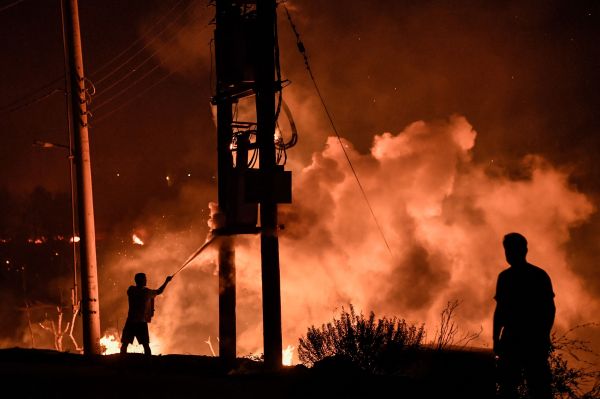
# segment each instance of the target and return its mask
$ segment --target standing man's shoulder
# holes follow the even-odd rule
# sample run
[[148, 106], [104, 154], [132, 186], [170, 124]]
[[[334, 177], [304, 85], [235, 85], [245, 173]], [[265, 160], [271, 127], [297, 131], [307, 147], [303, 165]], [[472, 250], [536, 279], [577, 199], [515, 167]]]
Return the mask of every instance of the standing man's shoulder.
[[550, 281], [550, 277], [546, 271], [540, 267], [537, 266], [532, 264], [528, 264], [531, 270], [533, 275], [538, 278]]
[[503, 281], [510, 277], [513, 272], [512, 268], [510, 267], [508, 267], [500, 272], [498, 275], [498, 282]]
[[533, 279], [540, 287], [552, 297], [556, 296], [553, 290], [551, 278], [545, 270], [537, 266], [530, 264], [528, 264], [530, 268]]
[[511, 270], [512, 269], [508, 268], [501, 271], [498, 275], [497, 281], [496, 292], [494, 298], [497, 301], [501, 301], [505, 299], [508, 293], [508, 289], [507, 285], [511, 284], [506, 280], [511, 278], [510, 277]]
[[511, 269], [510, 267], [503, 270], [499, 273], [498, 278], [502, 278], [506, 276], [511, 273]]

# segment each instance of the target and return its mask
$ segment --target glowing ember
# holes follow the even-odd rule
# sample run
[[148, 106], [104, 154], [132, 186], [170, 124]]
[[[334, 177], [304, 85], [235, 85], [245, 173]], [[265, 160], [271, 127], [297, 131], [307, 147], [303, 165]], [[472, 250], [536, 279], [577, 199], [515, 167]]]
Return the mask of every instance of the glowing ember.
[[75, 237], [71, 237], [69, 241], [71, 242], [69, 243], [75, 243], [80, 242], [80, 237], [78, 236], [73, 236]]
[[295, 347], [291, 345], [288, 345], [287, 348], [282, 351], [282, 364], [285, 366], [291, 366], [292, 364], [292, 360], [293, 354]]
[[139, 245], [144, 245], [144, 242], [135, 234], [133, 234], [132, 239], [134, 244]]

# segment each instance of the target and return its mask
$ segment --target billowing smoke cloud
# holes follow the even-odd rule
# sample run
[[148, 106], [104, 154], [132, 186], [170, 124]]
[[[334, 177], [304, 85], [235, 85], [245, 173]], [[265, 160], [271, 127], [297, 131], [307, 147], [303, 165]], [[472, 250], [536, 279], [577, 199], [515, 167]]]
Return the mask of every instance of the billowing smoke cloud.
[[[542, 103], [537, 93], [556, 90], [538, 75], [548, 67], [543, 45], [514, 56], [497, 13], [480, 15], [466, 7], [466, 18], [455, 12], [442, 13], [438, 5], [388, 5], [369, 14], [362, 3], [348, 4], [347, 15], [357, 16], [354, 22], [340, 17], [337, 4], [305, 2], [294, 15], [309, 49], [312, 65], [343, 136], [351, 139], [342, 140], [380, 225], [380, 233], [336, 138], [325, 136], [331, 133], [295, 48], [295, 39], [281, 17], [280, 37], [283, 74], [294, 82], [285, 92], [301, 132], [300, 144], [289, 152], [287, 168], [294, 172], [293, 204], [280, 207], [280, 222], [286, 226], [280, 233], [281, 277], [284, 345], [295, 345], [308, 326], [330, 320], [341, 307], [352, 303], [360, 311], [402, 317], [414, 323], [425, 323], [431, 337], [438, 323], [439, 314], [448, 301], [459, 300], [458, 321], [463, 331], [483, 331], [476, 345], [490, 345], [496, 276], [506, 265], [501, 245], [502, 235], [516, 230], [529, 238], [529, 261], [549, 271], [556, 293], [557, 327], [563, 330], [582, 322], [597, 321], [599, 302], [579, 275], [592, 269], [586, 263], [571, 264], [571, 231], [595, 215], [593, 200], [571, 186], [569, 172], [556, 165], [557, 156], [548, 148], [546, 131], [553, 123], [540, 121], [513, 104]], [[103, 267], [102, 312], [106, 328], [122, 326], [126, 313], [126, 290], [136, 272], [145, 271], [154, 289], [203, 242], [207, 232], [208, 202], [214, 200], [214, 187], [189, 186], [170, 204], [150, 204], [136, 229], [152, 232], [135, 254], [115, 254]], [[209, 335], [216, 350], [218, 330], [218, 284], [213, 248], [180, 273], [157, 303], [157, 312], [150, 333], [162, 353], [211, 353], [206, 341]], [[150, 43], [165, 68], [189, 76], [191, 71], [209, 70], [212, 27], [205, 23], [213, 10], [193, 4], [183, 14], [179, 9], [163, 39]], [[238, 355], [262, 352], [260, 245], [256, 236], [236, 237]], [[479, 151], [475, 154], [476, 132], [464, 116], [454, 115], [445, 120], [414, 121], [402, 130], [380, 134], [382, 130], [422, 117], [445, 115], [457, 109], [474, 119], [481, 132]], [[535, 100], [505, 91], [514, 83], [514, 65], [519, 65], [519, 87], [534, 87]], [[252, 119], [249, 105], [242, 101], [238, 108], [240, 118]], [[182, 221], [163, 225], [165, 213]], [[464, 96], [465, 87], [483, 87]], [[514, 18], [507, 8], [501, 21]], [[520, 156], [535, 149], [545, 154]], [[488, 25], [496, 27], [491, 36], [487, 34]], [[423, 20], [429, 21], [429, 29], [423, 31]], [[327, 56], [335, 46], [336, 57]]]
[[[502, 235], [517, 230], [530, 240], [530, 261], [546, 269], [554, 280], [558, 309], [557, 324], [564, 328], [579, 322], [594, 320], [598, 303], [584, 291], [577, 276], [572, 273], [564, 248], [569, 240], [569, 229], [587, 219], [595, 209], [588, 199], [568, 186], [568, 176], [539, 157], [531, 156], [522, 161], [523, 176], [516, 181], [489, 165], [475, 164], [470, 155], [475, 143], [476, 134], [464, 117], [453, 116], [446, 121], [415, 122], [396, 135], [386, 133], [375, 137], [369, 155], [360, 155], [354, 151], [349, 143], [345, 145], [392, 251], [390, 256], [361, 195], [336, 138], [330, 138], [324, 151], [314, 155], [312, 163], [297, 174], [295, 195], [296, 203], [289, 211], [282, 240], [283, 287], [286, 283], [306, 288], [304, 307], [297, 310], [299, 315], [315, 313], [315, 306], [325, 315], [335, 306], [351, 301], [362, 309], [397, 315], [426, 323], [431, 330], [435, 325], [440, 311], [448, 300], [462, 300], [461, 318], [464, 328], [476, 330], [483, 325], [482, 343], [490, 338], [496, 273], [506, 267], [501, 246]], [[584, 310], [577, 306], [589, 302], [590, 307]], [[299, 253], [309, 257], [297, 262]], [[298, 320], [290, 320], [290, 325], [303, 324]], [[294, 304], [293, 296], [286, 299]]]
[[[311, 161], [304, 165], [294, 164], [294, 203], [281, 207], [280, 257], [284, 345], [295, 345], [308, 326], [330, 320], [340, 308], [350, 303], [363, 312], [374, 311], [378, 315], [399, 316], [415, 323], [425, 323], [431, 337], [437, 325], [440, 312], [448, 301], [459, 300], [458, 322], [464, 331], [484, 330], [476, 345], [489, 345], [496, 275], [506, 267], [501, 242], [503, 235], [514, 230], [524, 234], [530, 242], [529, 261], [547, 270], [553, 280], [558, 311], [557, 326], [563, 330], [580, 322], [593, 321], [599, 310], [597, 299], [588, 294], [567, 260], [566, 246], [570, 238], [570, 229], [585, 221], [595, 211], [591, 200], [568, 185], [568, 173], [554, 167], [539, 156], [528, 156], [519, 166], [522, 172], [517, 179], [490, 164], [475, 163], [471, 157], [477, 134], [463, 116], [454, 115], [446, 120], [413, 122], [401, 132], [375, 135], [369, 154], [359, 154], [349, 141], [342, 140], [383, 232], [378, 229], [363, 198], [337, 138], [329, 137], [323, 150], [313, 154]], [[151, 325], [151, 334], [163, 353], [211, 353], [206, 341], [210, 335], [216, 349], [218, 330], [218, 285], [214, 249], [209, 251], [180, 273], [157, 302], [157, 313]], [[157, 287], [204, 241], [208, 227], [196, 219], [194, 226], [157, 235], [133, 257], [118, 257], [104, 273], [119, 283], [102, 298], [105, 308], [122, 315], [121, 326], [126, 312], [126, 288], [136, 271], [147, 271], [150, 286]], [[238, 355], [262, 352], [260, 245], [257, 236], [237, 237], [236, 245], [238, 336]], [[203, 188], [186, 189], [175, 203], [179, 213], [202, 207]], [[139, 222], [148, 226], [156, 223], [150, 218]]]

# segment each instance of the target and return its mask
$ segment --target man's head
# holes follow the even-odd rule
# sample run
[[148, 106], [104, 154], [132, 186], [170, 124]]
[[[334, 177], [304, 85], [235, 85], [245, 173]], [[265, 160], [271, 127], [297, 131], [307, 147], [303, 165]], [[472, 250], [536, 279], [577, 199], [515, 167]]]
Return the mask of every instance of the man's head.
[[147, 279], [145, 273], [137, 273], [134, 278], [135, 282], [137, 286], [142, 287], [146, 286], [147, 282]]
[[527, 242], [526, 238], [522, 235], [518, 233], [513, 232], [505, 235], [503, 240], [503, 244], [505, 252], [505, 257], [507, 262], [511, 265], [516, 265], [521, 264], [526, 262], [526, 256], [528, 251], [527, 246]]

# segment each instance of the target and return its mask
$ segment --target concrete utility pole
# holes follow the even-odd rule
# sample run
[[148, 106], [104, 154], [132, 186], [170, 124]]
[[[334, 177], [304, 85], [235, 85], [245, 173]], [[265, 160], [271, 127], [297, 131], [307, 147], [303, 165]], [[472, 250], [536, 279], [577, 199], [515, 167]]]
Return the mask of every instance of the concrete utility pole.
[[63, 24], [68, 57], [67, 79], [69, 83], [67, 89], [71, 99], [71, 109], [72, 129], [74, 136], [74, 158], [76, 173], [80, 244], [81, 286], [81, 310], [83, 318], [83, 340], [84, 354], [88, 355], [101, 354], [100, 341], [100, 323], [97, 269], [91, 167], [88, 130], [86, 92], [85, 88], [83, 62], [77, 0], [61, 0]]
[[[263, 296], [263, 330], [265, 365], [272, 369], [281, 367], [282, 355], [280, 281], [277, 224], [277, 203], [291, 203], [291, 173], [283, 171], [283, 166], [277, 165], [275, 141], [275, 94], [281, 90], [281, 82], [275, 80], [275, 39], [276, 15], [275, 0], [216, 0], [215, 58], [216, 62], [216, 93], [212, 101], [217, 107], [217, 136], [219, 208], [223, 215], [223, 226], [217, 228], [216, 234], [229, 236], [237, 234], [261, 233], [261, 261]], [[235, 306], [235, 271], [233, 237], [222, 239], [219, 251], [219, 312], [220, 356], [226, 360], [235, 360], [236, 345]], [[231, 108], [240, 100], [255, 95], [256, 109], [256, 121], [240, 121], [235, 118]], [[260, 203], [260, 228], [257, 227], [258, 205]], [[259, 168], [254, 168], [258, 150]], [[254, 156], [249, 160], [248, 152], [253, 152]]]
[[[257, 42], [256, 89], [257, 139], [259, 150], [260, 172], [264, 179], [266, 192], [274, 192], [276, 164], [274, 137], [275, 133], [275, 60], [274, 54], [275, 44], [275, 32], [276, 4], [275, 0], [257, 0]], [[261, 243], [261, 255], [263, 319], [264, 353], [266, 366], [270, 368], [280, 367], [282, 363], [282, 338], [281, 315], [280, 276], [278, 240], [277, 203], [273, 195], [264, 195], [260, 203]]]
[[[233, 116], [232, 107], [232, 100], [225, 93], [226, 86], [223, 82], [232, 67], [227, 61], [225, 48], [220, 44], [225, 41], [230, 42], [231, 33], [228, 29], [231, 12], [231, 6], [222, 1], [217, 1], [216, 6], [215, 54], [217, 85], [217, 93], [214, 100], [217, 106], [218, 197], [219, 209], [222, 224], [217, 226], [220, 230], [226, 228], [228, 224], [227, 215], [231, 213], [229, 208], [231, 193], [230, 187], [233, 174], [233, 157], [230, 147], [233, 134], [232, 123]], [[219, 273], [219, 356], [228, 365], [232, 366], [236, 358], [236, 287], [235, 250], [232, 237], [226, 237], [219, 241], [218, 267]]]

